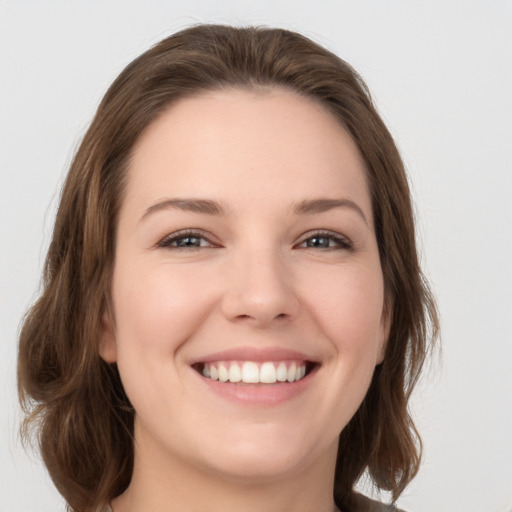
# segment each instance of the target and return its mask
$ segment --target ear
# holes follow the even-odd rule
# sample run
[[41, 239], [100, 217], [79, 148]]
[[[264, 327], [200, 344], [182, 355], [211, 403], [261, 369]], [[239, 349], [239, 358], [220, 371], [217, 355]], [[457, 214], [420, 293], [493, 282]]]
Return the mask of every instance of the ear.
[[392, 310], [391, 306], [385, 304], [383, 310], [380, 323], [379, 330], [379, 338], [376, 349], [376, 366], [382, 363], [384, 359], [385, 355], [390, 332], [391, 326]]
[[114, 325], [111, 319], [111, 316], [107, 310], [105, 310], [102, 316], [101, 323], [101, 329], [99, 351], [100, 355], [105, 362], [109, 363], [113, 363], [117, 361], [117, 345]]

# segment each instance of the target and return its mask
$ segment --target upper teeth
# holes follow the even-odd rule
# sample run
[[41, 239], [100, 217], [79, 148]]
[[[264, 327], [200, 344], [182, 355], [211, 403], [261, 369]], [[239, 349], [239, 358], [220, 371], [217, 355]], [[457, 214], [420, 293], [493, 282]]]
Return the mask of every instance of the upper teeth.
[[223, 382], [266, 383], [285, 382], [291, 382], [299, 380], [305, 376], [306, 370], [306, 363], [302, 362], [267, 362], [259, 363], [247, 361], [242, 363], [236, 362], [223, 362], [205, 363], [202, 372], [205, 377]]

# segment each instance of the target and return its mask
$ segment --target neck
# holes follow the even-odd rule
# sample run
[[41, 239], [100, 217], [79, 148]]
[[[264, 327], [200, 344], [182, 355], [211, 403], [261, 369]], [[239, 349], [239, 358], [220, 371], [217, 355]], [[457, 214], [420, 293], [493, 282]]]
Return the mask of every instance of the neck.
[[153, 450], [148, 442], [136, 442], [134, 468], [132, 480], [127, 490], [112, 502], [113, 512], [135, 512], [148, 509], [154, 512], [195, 512], [207, 510], [211, 512], [290, 512], [334, 512], [338, 510], [333, 501], [333, 483], [336, 454], [335, 446], [332, 454], [306, 465], [299, 470], [283, 475], [275, 475], [265, 478], [234, 477], [202, 468], [198, 468], [186, 461], [168, 457], [160, 450]]

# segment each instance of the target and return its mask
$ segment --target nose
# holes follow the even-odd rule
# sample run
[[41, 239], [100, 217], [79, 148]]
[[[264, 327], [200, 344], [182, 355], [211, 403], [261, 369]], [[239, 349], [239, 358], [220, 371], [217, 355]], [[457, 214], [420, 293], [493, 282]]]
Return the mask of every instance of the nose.
[[260, 251], [241, 254], [234, 260], [230, 260], [230, 267], [227, 273], [227, 281], [222, 303], [222, 312], [229, 321], [245, 322], [255, 327], [262, 328], [267, 327], [275, 323], [282, 323], [291, 320], [297, 316], [299, 309], [299, 303], [290, 270], [275, 250]]

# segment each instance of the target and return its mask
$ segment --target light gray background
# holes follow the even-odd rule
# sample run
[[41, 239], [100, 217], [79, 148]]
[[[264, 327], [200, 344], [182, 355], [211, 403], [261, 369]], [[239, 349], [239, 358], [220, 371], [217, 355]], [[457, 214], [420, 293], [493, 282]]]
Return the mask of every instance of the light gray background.
[[34, 299], [62, 180], [73, 152], [107, 86], [132, 58], [171, 32], [196, 22], [275, 25], [301, 31], [345, 58], [366, 78], [382, 115], [396, 137], [410, 173], [418, 209], [419, 231], [424, 262], [438, 297], [443, 326], [443, 358], [437, 361], [415, 396], [412, 407], [424, 439], [425, 459], [421, 472], [398, 503], [410, 512], [504, 512], [512, 509], [512, 80], [512, 3], [508, 1], [355, 1], [300, 0], [264, 1], [46, 1], [0, 1], [0, 291], [0, 512], [55, 512], [64, 507], [36, 456], [24, 454], [17, 437], [18, 413], [15, 386], [16, 338], [22, 313]]

